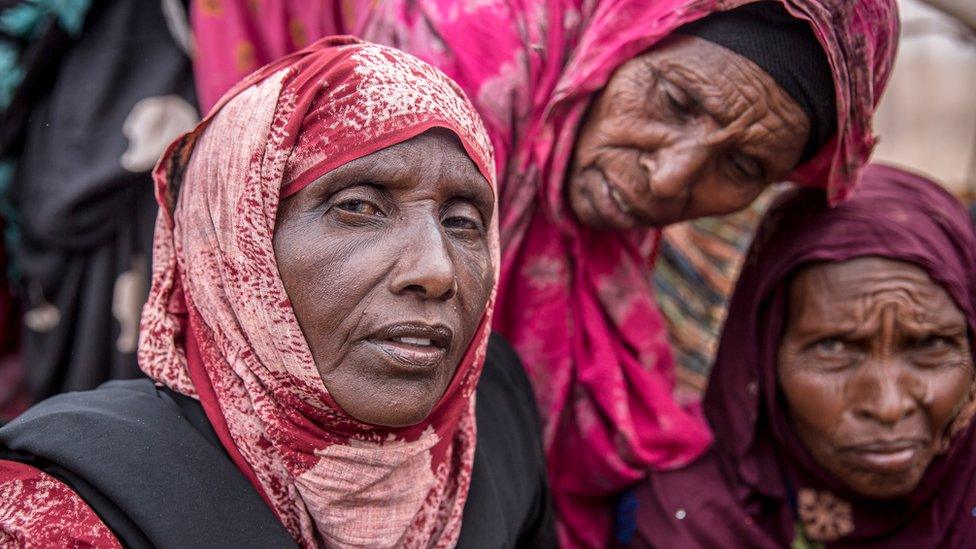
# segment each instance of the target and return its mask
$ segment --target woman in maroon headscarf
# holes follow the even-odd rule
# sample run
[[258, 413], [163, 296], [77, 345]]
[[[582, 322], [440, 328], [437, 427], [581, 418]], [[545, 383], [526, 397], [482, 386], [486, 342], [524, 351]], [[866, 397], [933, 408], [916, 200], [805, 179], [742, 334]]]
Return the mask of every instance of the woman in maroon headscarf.
[[748, 205], [770, 182], [788, 179], [828, 190], [831, 200], [841, 200], [851, 188], [872, 147], [871, 117], [886, 82], [894, 55], [897, 21], [893, 0], [797, 0], [751, 3], [740, 0], [495, 0], [361, 1], [201, 0], [194, 3], [192, 17], [198, 49], [194, 64], [201, 98], [206, 104], [254, 67], [301, 46], [309, 37], [345, 32], [408, 51], [444, 71], [466, 91], [484, 119], [497, 156], [502, 257], [495, 327], [514, 344], [526, 365], [542, 413], [550, 476], [566, 544], [600, 547], [608, 539], [616, 494], [652, 469], [671, 468], [687, 463], [706, 448], [711, 438], [701, 421], [678, 406], [672, 398], [674, 366], [650, 280], [659, 227], [682, 219], [730, 212]]
[[976, 535], [976, 429], [971, 420], [976, 407], [972, 344], [976, 329], [976, 236], [965, 209], [938, 184], [894, 168], [872, 165], [852, 198], [834, 209], [827, 208], [820, 191], [796, 192], [771, 210], [760, 229], [736, 288], [703, 407], [717, 439], [706, 456], [682, 470], [653, 474], [636, 491], [636, 516], [632, 500], [622, 507], [626, 521], [636, 520], [636, 546], [673, 547], [747, 546], [752, 547], [810, 547], [813, 542], [833, 547], [971, 547]]

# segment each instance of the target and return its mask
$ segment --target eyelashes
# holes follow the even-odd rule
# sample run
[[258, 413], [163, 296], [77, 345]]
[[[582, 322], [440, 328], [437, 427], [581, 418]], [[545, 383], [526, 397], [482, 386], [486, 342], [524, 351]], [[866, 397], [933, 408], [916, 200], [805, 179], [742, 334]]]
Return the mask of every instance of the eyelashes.
[[353, 198], [343, 200], [334, 204], [334, 207], [347, 212], [361, 215], [370, 216], [386, 217], [386, 214], [375, 204], [365, 199]]
[[[325, 215], [332, 213], [343, 223], [353, 226], [363, 226], [380, 223], [394, 215], [396, 209], [387, 197], [381, 196], [383, 192], [368, 185], [364, 185], [342, 190], [335, 194], [327, 207]], [[477, 233], [480, 237], [486, 233], [486, 227], [479, 210], [465, 199], [454, 199], [449, 201], [441, 208], [440, 223], [442, 227], [456, 233]]]
[[680, 119], [688, 119], [696, 115], [700, 109], [698, 101], [682, 88], [661, 77], [658, 78], [659, 87], [665, 98], [665, 102], [669, 110]]

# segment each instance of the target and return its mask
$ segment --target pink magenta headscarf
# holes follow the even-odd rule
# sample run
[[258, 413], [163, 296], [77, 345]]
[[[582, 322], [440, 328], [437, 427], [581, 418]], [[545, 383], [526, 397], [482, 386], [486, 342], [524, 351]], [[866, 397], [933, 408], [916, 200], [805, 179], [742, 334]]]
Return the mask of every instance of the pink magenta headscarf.
[[[346, 36], [322, 40], [255, 72], [228, 92], [199, 126], [173, 143], [154, 171], [160, 210], [155, 233], [152, 290], [144, 311], [138, 360], [147, 374], [176, 391], [198, 398], [229, 454], [295, 538], [305, 547], [452, 547], [458, 538], [470, 481], [475, 445], [474, 391], [483, 365], [492, 316], [493, 292], [476, 333], [444, 395], [424, 422], [406, 428], [386, 428], [362, 423], [342, 411], [323, 384], [278, 273], [272, 242], [279, 201], [339, 166], [439, 126], [454, 132], [493, 190], [494, 168], [490, 143], [477, 113], [459, 88], [436, 69], [404, 53]], [[491, 256], [496, 270], [499, 260], [497, 219], [489, 228]]]
[[[307, 37], [342, 31], [408, 51], [444, 71], [466, 91], [485, 121], [497, 157], [503, 251], [495, 327], [513, 343], [526, 366], [542, 412], [550, 478], [565, 546], [601, 546], [608, 540], [615, 495], [644, 476], [648, 469], [675, 468], [702, 454], [711, 439], [706, 424], [674, 403], [674, 364], [654, 297], [651, 274], [657, 230], [599, 234], [580, 225], [565, 204], [565, 176], [583, 114], [616, 69], [690, 21], [747, 3], [743, 0], [395, 0], [383, 1], [214, 0], [195, 2], [192, 17], [198, 49], [195, 67], [201, 100], [210, 101], [259, 63], [299, 48]], [[849, 194], [875, 142], [870, 122], [893, 63], [898, 27], [895, 0], [784, 0], [788, 11], [811, 24], [828, 57], [835, 83], [839, 133], [790, 177], [801, 184], [828, 188], [831, 201], [838, 202]]]

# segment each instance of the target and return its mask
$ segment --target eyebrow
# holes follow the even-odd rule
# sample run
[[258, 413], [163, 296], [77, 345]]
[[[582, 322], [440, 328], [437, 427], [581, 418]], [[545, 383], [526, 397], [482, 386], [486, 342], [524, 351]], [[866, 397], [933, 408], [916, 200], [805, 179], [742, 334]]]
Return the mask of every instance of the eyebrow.
[[[410, 167], [404, 163], [382, 158], [356, 163], [368, 157], [362, 157], [338, 167], [313, 183], [323, 185], [323, 190], [327, 189], [334, 192], [360, 182], [365, 183], [372, 183], [393, 188], [405, 187], [409, 177]], [[496, 197], [489, 183], [481, 172], [475, 168], [476, 178], [449, 178], [446, 183], [450, 188], [451, 194], [455, 197], [470, 201], [482, 212], [487, 221], [491, 218]], [[394, 161], [399, 165], [391, 166]], [[475, 185], [467, 185], [468, 181]]]

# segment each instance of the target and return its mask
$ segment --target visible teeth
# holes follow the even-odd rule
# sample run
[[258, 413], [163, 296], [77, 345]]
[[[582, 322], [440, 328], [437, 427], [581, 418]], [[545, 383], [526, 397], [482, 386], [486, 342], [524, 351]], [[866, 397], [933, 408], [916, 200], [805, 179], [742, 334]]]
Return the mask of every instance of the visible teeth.
[[394, 342], [395, 341], [406, 344], [418, 346], [431, 346], [431, 340], [425, 338], [403, 337], [394, 338]]
[[610, 194], [620, 209], [626, 213], [629, 213], [629, 208], [623, 198], [616, 189], [610, 188]]

